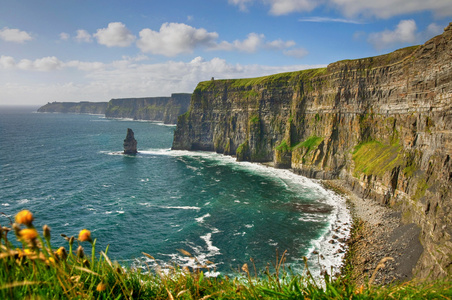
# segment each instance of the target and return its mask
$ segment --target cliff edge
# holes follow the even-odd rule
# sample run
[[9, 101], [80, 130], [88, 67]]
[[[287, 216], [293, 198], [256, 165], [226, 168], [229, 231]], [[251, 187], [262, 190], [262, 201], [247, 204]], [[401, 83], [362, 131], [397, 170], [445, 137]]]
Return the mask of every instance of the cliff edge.
[[61, 113], [66, 113], [89, 114], [105, 114], [106, 109], [108, 104], [107, 102], [93, 102], [84, 101], [80, 102], [54, 102], [50, 103], [50, 102], [43, 106], [36, 111], [43, 113], [47, 112], [54, 113], [56, 112]]
[[314, 178], [343, 180], [357, 193], [400, 211], [404, 222], [417, 224], [421, 228], [420, 239], [424, 250], [413, 272], [415, 277], [433, 279], [452, 275], [452, 188], [452, 22], [442, 33], [422, 45], [406, 48], [381, 56], [332, 63], [326, 68], [279, 74], [257, 78], [229, 80], [213, 80], [199, 83], [192, 96], [189, 111], [179, 117], [174, 137], [173, 149], [214, 151], [230, 155], [236, 155], [238, 160], [262, 162], [273, 161], [277, 167], [290, 168], [303, 175]]

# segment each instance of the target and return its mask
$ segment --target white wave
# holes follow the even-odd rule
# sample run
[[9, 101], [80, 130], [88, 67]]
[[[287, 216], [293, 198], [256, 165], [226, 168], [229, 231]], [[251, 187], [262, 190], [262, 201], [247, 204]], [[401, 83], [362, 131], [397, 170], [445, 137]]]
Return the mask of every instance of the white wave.
[[2, 203], [2, 206], [10, 206], [10, 204], [8, 203]]
[[22, 199], [17, 202], [20, 204], [25, 204], [29, 202], [31, 200], [27, 199]]
[[202, 209], [200, 207], [190, 206], [160, 206], [161, 208], [172, 209], [176, 209], [193, 210], [198, 210]]
[[[351, 216], [346, 206], [345, 199], [333, 192], [325, 189], [317, 180], [310, 179], [294, 173], [290, 170], [284, 169], [278, 169], [261, 164], [249, 162], [237, 162], [234, 157], [211, 152], [162, 149], [149, 149], [139, 152], [143, 155], [162, 155], [180, 158], [188, 165], [190, 164], [182, 158], [187, 157], [194, 158], [201, 162], [206, 160], [215, 161], [217, 165], [226, 165], [230, 166], [234, 169], [238, 169], [258, 175], [262, 176], [297, 195], [311, 195], [319, 202], [332, 207], [332, 212], [328, 215], [327, 220], [328, 226], [317, 240], [311, 241], [308, 258], [311, 262], [311, 267], [311, 271], [319, 271], [323, 269], [330, 271], [332, 269], [337, 270], [341, 267], [346, 250], [346, 244], [338, 241], [340, 239], [346, 239], [350, 236]], [[305, 214], [299, 217], [299, 221], [324, 222], [325, 219], [315, 215]], [[169, 206], [161, 208], [184, 209], [189, 209], [200, 210], [200, 207], [182, 206]], [[202, 237], [213, 250], [219, 249], [210, 244], [211, 235], [206, 235]], [[246, 235], [246, 232], [237, 232], [233, 235]], [[340, 225], [341, 223], [341, 231], [337, 232], [333, 231]], [[334, 243], [330, 243], [334, 235], [338, 236]], [[320, 260], [320, 266], [312, 263]], [[116, 155], [116, 152], [109, 152], [110, 155]], [[314, 249], [319, 254], [313, 254]], [[241, 190], [241, 194], [247, 191]]]
[[199, 223], [204, 223], [204, 219], [209, 217], [212, 216], [208, 213], [200, 217], [194, 219]]
[[211, 242], [212, 233], [208, 233], [205, 235], [199, 237], [202, 239], [206, 242], [208, 251], [210, 252], [209, 255], [210, 256], [221, 254], [220, 251], [219, 247], [213, 246], [212, 240]]
[[[351, 222], [351, 216], [346, 206], [346, 202], [344, 198], [337, 194], [324, 188], [318, 180], [311, 179], [294, 173], [290, 170], [284, 169], [279, 169], [260, 164], [249, 162], [237, 162], [233, 157], [211, 152], [170, 150], [163, 153], [172, 156], [181, 156], [198, 157], [215, 161], [220, 165], [228, 165], [263, 176], [278, 183], [283, 187], [297, 194], [310, 194], [316, 198], [318, 202], [323, 203], [332, 207], [332, 212], [328, 215], [327, 220], [328, 226], [317, 240], [311, 241], [310, 253], [315, 250], [318, 251], [318, 257], [322, 257], [320, 266], [314, 264], [312, 267], [318, 270], [322, 269], [338, 271], [342, 265], [346, 250], [346, 246], [344, 242], [340, 242], [337, 240], [345, 240], [350, 236]], [[323, 222], [326, 220], [320, 216], [316, 215], [304, 214], [300, 219], [317, 222]], [[341, 231], [337, 232], [333, 231], [340, 225], [341, 224]], [[238, 232], [233, 235], [245, 235], [247, 232]], [[312, 253], [307, 256], [313, 261], [315, 257]], [[337, 236], [334, 243], [330, 243], [334, 235]]]
[[[190, 206], [165, 206], [152, 204], [148, 202], [137, 203], [141, 205], [148, 207], [152, 207], [164, 209], [175, 209], [192, 210], [198, 210], [198, 212], [201, 208], [202, 207]], [[175, 197], [175, 199], [180, 199], [177, 197]]]
[[[330, 195], [325, 198], [325, 202], [333, 207], [333, 212], [328, 217], [328, 227], [320, 238], [311, 242], [310, 254], [307, 257], [313, 262], [319, 261], [321, 265], [313, 265], [313, 267], [319, 271], [324, 270], [329, 272], [333, 269], [333, 273], [339, 272], [343, 262], [347, 248], [345, 241], [350, 237], [352, 220], [350, 213], [346, 207], [345, 199], [332, 191], [328, 191], [322, 188], [325, 193]], [[314, 255], [313, 251], [317, 251], [318, 253]]]
[[272, 239], [271, 239], [267, 241], [268, 244], [272, 246], [276, 246], [279, 244], [277, 242]]

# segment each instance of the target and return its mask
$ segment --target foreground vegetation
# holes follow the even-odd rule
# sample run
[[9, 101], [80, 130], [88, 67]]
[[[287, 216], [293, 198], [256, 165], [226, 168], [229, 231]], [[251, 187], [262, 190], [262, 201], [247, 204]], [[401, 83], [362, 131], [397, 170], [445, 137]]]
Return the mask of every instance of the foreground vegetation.
[[[233, 278], [225, 276], [213, 277], [206, 277], [204, 272], [209, 268], [200, 264], [194, 270], [175, 268], [163, 271], [158, 268], [139, 269], [125, 268], [110, 260], [107, 255], [108, 249], [96, 253], [96, 240], [91, 238], [90, 230], [82, 229], [77, 238], [63, 235], [69, 246], [56, 249], [52, 248], [50, 241], [51, 230], [45, 224], [40, 235], [33, 224], [33, 215], [25, 209], [16, 215], [15, 222], [5, 227], [0, 226], [0, 299], [222, 299], [452, 299], [452, 283], [445, 281], [418, 285], [411, 282], [383, 287], [373, 286], [371, 282], [358, 286], [346, 277], [331, 278], [326, 272], [322, 280], [313, 278], [306, 267], [305, 274], [293, 274], [284, 268], [284, 254], [273, 263], [273, 268], [258, 274], [252, 265], [243, 264], [242, 273]], [[11, 230], [23, 246], [15, 249], [8, 239]], [[85, 254], [85, 247], [91, 248], [91, 256]], [[184, 255], [191, 256], [187, 251], [180, 250]], [[142, 253], [149, 258], [154, 259], [150, 254]]]

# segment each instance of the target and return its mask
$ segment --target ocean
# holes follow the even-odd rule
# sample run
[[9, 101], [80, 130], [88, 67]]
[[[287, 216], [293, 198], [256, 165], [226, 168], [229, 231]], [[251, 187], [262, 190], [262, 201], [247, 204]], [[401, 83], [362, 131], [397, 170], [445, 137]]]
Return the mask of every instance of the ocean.
[[[234, 274], [244, 263], [255, 264], [258, 271], [274, 265], [277, 258], [285, 252], [285, 265], [295, 272], [302, 272], [304, 267], [303, 256], [309, 257], [311, 272], [340, 267], [346, 246], [336, 240], [350, 234], [351, 217], [346, 207], [345, 199], [321, 186], [318, 182], [295, 174], [288, 170], [277, 169], [260, 164], [236, 161], [233, 157], [208, 152], [170, 151], [175, 127], [155, 122], [109, 119], [99, 115], [53, 114], [35, 113], [36, 107], [0, 107], [0, 225], [9, 226], [16, 213], [24, 208], [32, 211], [35, 217], [35, 226], [41, 228], [45, 223], [52, 228], [52, 243], [55, 247], [68, 245], [61, 235], [76, 236], [81, 229], [88, 228], [97, 240], [96, 251], [108, 249], [109, 257], [124, 265], [139, 267], [148, 266], [209, 266], [209, 275]], [[134, 131], [139, 153], [134, 156], [122, 155], [123, 143], [128, 127]], [[152, 255], [156, 261], [147, 258], [142, 252]], [[189, 252], [193, 257], [188, 257], [180, 249]], [[336, 242], [330, 242], [335, 234]]]

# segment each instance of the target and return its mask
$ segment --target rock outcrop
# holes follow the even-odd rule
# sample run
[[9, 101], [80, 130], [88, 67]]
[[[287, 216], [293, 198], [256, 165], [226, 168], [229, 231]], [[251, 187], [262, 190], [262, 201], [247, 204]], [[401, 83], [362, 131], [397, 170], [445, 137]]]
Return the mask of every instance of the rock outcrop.
[[43, 112], [43, 113], [47, 112], [56, 113], [54, 112], [62, 113], [66, 113], [89, 114], [105, 114], [106, 109], [109, 102], [91, 102], [80, 102], [54, 102], [50, 103], [50, 102], [43, 106], [38, 109], [38, 112]]
[[107, 118], [131, 118], [135, 120], [150, 120], [161, 121], [167, 124], [175, 124], [177, 121], [177, 117], [187, 111], [190, 103], [191, 94], [186, 94], [181, 93], [177, 94], [172, 94], [171, 97], [160, 97], [138, 98], [134, 98], [112, 99], [108, 104], [105, 114]]
[[205, 150], [237, 156], [237, 160], [261, 161], [274, 161], [276, 166], [290, 168], [299, 173], [313, 178], [345, 180], [355, 191], [400, 211], [405, 222], [417, 224], [421, 229], [420, 239], [424, 250], [413, 273], [417, 277], [431, 279], [450, 276], [452, 272], [452, 82], [452, 22], [442, 34], [428, 41], [424, 45], [406, 48], [381, 56], [332, 63], [326, 68], [280, 74], [258, 78], [230, 80], [212, 80], [199, 83], [192, 96], [189, 111], [179, 117], [172, 149]]
[[122, 153], [126, 154], [133, 155], [138, 153], [137, 148], [137, 142], [135, 138], [134, 137], [134, 133], [132, 129], [128, 128], [127, 130], [127, 134], [123, 144], [124, 148], [124, 152]]

